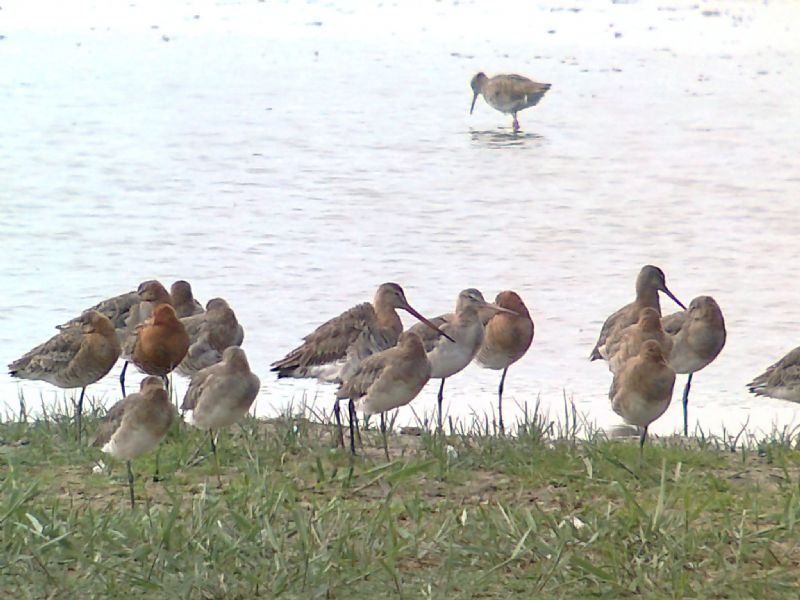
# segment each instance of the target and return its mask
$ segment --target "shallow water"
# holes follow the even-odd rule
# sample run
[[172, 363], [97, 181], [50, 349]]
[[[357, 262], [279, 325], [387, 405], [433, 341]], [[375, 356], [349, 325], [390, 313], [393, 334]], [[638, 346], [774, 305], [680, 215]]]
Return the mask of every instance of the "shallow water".
[[[672, 291], [687, 304], [695, 295], [713, 294], [724, 310], [730, 337], [721, 357], [695, 377], [689, 418], [707, 430], [772, 427], [799, 422], [794, 404], [751, 397], [744, 384], [800, 341], [795, 266], [798, 254], [800, 171], [800, 34], [800, 4], [743, 2], [585, 3], [433, 3], [411, 10], [398, 4], [360, 3], [346, 10], [325, 2], [189, 2], [166, 6], [155, 2], [54, 4], [49, 10], [19, 1], [4, 4], [0, 24], [0, 234], [1, 342], [6, 363], [54, 333], [52, 327], [103, 297], [129, 290], [145, 279], [189, 279], [198, 297], [226, 296], [246, 329], [245, 348], [264, 385], [256, 410], [266, 415], [305, 397], [327, 409], [333, 388], [304, 381], [276, 382], [267, 368], [320, 322], [371, 296], [380, 282], [400, 281], [413, 305], [428, 316], [451, 311], [460, 288], [480, 287], [488, 298], [505, 288], [519, 291], [534, 315], [536, 334], [532, 351], [510, 370], [506, 385], [507, 422], [518, 403], [537, 401], [559, 415], [565, 395], [601, 427], [619, 423], [605, 396], [611, 379], [604, 365], [586, 360], [606, 315], [632, 299], [634, 278], [643, 263], [662, 266]], [[476, 71], [521, 73], [554, 86], [537, 107], [519, 113], [523, 132], [512, 136], [509, 119], [479, 100], [471, 117], [469, 79]], [[447, 383], [445, 397], [450, 414], [460, 418], [492, 411], [499, 374], [471, 366]], [[0, 395], [9, 410], [16, 410], [18, 390], [35, 404], [63, 399], [62, 390], [1, 375]], [[652, 430], [663, 434], [677, 430], [682, 416], [676, 388], [675, 403]], [[416, 414], [433, 413], [437, 385], [432, 382], [413, 403]], [[117, 399], [116, 371], [90, 390], [107, 402]], [[408, 407], [399, 420], [414, 420]]]

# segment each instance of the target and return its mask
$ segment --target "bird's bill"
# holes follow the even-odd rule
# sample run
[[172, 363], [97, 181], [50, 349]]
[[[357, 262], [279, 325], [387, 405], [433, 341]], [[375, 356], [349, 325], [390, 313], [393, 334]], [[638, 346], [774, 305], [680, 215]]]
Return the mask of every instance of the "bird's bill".
[[473, 112], [474, 108], [478, 95], [477, 91], [476, 93], [474, 93], [473, 99], [471, 104], [470, 113], [471, 115]]
[[486, 303], [483, 307], [498, 313], [506, 313], [515, 315], [519, 316], [519, 313], [510, 309], [505, 308], [498, 305], [494, 303]]
[[442, 336], [455, 343], [455, 340], [449, 336], [433, 323], [422, 315], [412, 307], [406, 303], [405, 309], [416, 318], [420, 321], [439, 333]]
[[684, 310], [686, 310], [686, 306], [679, 300], [677, 298], [665, 285], [662, 291], [669, 297]]

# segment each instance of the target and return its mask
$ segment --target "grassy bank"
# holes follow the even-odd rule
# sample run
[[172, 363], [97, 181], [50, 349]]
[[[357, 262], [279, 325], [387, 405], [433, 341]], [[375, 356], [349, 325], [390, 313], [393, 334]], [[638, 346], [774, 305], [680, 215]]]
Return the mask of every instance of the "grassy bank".
[[779, 438], [732, 451], [718, 440], [654, 440], [640, 461], [637, 443], [594, 436], [580, 441], [567, 432], [555, 433], [542, 418], [531, 418], [516, 438], [501, 438], [474, 431], [457, 433], [443, 441], [429, 434], [390, 436], [392, 461], [385, 462], [378, 432], [364, 433], [364, 451], [353, 463], [347, 453], [333, 448], [331, 428], [299, 417], [267, 421], [250, 420], [220, 437], [223, 487], [218, 490], [212, 459], [185, 466], [199, 445], [208, 452], [201, 432], [176, 427], [160, 451], [161, 482], [153, 482], [154, 454], [135, 461], [137, 508], [130, 510], [124, 464], [115, 464], [111, 475], [92, 472], [100, 452], [78, 446], [69, 420], [51, 414], [46, 421], [0, 424], [0, 596], [22, 598], [158, 597], [173, 598], [271, 597], [304, 598], [463, 598], [700, 597], [707, 598], [796, 597], [800, 578], [798, 452]]

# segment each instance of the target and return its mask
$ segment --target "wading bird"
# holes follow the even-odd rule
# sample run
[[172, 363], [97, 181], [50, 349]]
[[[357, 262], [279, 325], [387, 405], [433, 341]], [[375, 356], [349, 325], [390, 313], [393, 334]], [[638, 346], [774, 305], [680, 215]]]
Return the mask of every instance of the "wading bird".
[[514, 74], [503, 74], [488, 78], [482, 71], [472, 78], [470, 85], [474, 94], [469, 114], [473, 112], [478, 95], [482, 94], [488, 104], [499, 111], [513, 116], [513, 132], [518, 132], [520, 128], [516, 112], [536, 105], [543, 96], [550, 88], [552, 84], [535, 82], [525, 77]]
[[260, 380], [250, 369], [244, 350], [237, 346], [230, 346], [224, 350], [221, 361], [197, 372], [192, 378], [181, 407], [182, 411], [191, 411], [186, 418], [186, 422], [200, 429], [209, 431], [210, 443], [216, 466], [218, 485], [222, 486], [216, 446], [213, 430], [229, 426], [237, 422], [248, 412], [260, 389]]
[[672, 293], [666, 286], [664, 272], [656, 266], [646, 265], [641, 270], [636, 280], [636, 299], [615, 312], [606, 319], [602, 327], [600, 335], [590, 355], [590, 360], [609, 359], [605, 346], [607, 341], [612, 338], [621, 330], [637, 322], [640, 312], [644, 308], [650, 307], [654, 309], [661, 315], [661, 311], [658, 292], [662, 291], [682, 308], [686, 308]]
[[496, 296], [495, 305], [512, 311], [516, 314], [504, 312], [494, 313], [485, 325], [485, 337], [475, 360], [486, 369], [503, 370], [498, 389], [498, 422], [500, 433], [504, 434], [504, 426], [502, 406], [502, 400], [505, 381], [509, 366], [519, 360], [528, 351], [534, 336], [534, 324], [527, 308], [519, 295], [512, 291], [503, 291]]
[[91, 310], [85, 312], [48, 341], [36, 347], [17, 360], [8, 365], [11, 376], [20, 378], [45, 381], [62, 388], [82, 388], [76, 411], [77, 438], [80, 442], [82, 409], [86, 387], [98, 381], [109, 372], [121, 354], [120, 343], [111, 321], [98, 311]]
[[640, 439], [640, 454], [643, 449], [649, 425], [663, 414], [670, 404], [675, 380], [675, 372], [667, 363], [666, 357], [657, 341], [649, 339], [642, 344], [639, 355], [628, 360], [623, 368], [614, 378], [609, 394], [613, 410], [629, 423], [642, 428]]
[[717, 302], [711, 296], [699, 296], [692, 300], [688, 309], [666, 316], [662, 320], [664, 330], [672, 337], [673, 345], [667, 362], [676, 373], [689, 375], [684, 390], [682, 399], [684, 420], [684, 435], [688, 435], [688, 400], [693, 374], [711, 363], [720, 353], [726, 343], [726, 329], [723, 315]]
[[[344, 379], [357, 368], [358, 363], [373, 354], [395, 346], [403, 328], [397, 309], [405, 310], [434, 331], [436, 336], [441, 334], [437, 327], [410, 306], [401, 287], [395, 283], [384, 283], [377, 289], [372, 303], [362, 303], [327, 321], [303, 338], [303, 343], [280, 360], [272, 363], [272, 371], [278, 372], [278, 377], [315, 378], [321, 381], [334, 382]], [[343, 438], [338, 401], [334, 407], [340, 442]]]
[[747, 385], [750, 392], [760, 396], [766, 396], [800, 403], [800, 347], [796, 347], [777, 362], [767, 368], [765, 372], [755, 378]]
[[224, 350], [230, 346], [239, 346], [243, 343], [244, 332], [233, 311], [225, 300], [221, 298], [215, 298], [208, 301], [205, 313], [199, 314], [181, 319], [190, 339], [190, 346], [188, 352], [176, 370], [181, 375], [191, 377], [200, 370], [210, 366], [221, 361]]
[[108, 412], [105, 418], [99, 425], [92, 445], [100, 447], [104, 453], [126, 461], [129, 487], [131, 508], [135, 507], [134, 482], [131, 461], [141, 455], [157, 447], [166, 435], [174, 419], [176, 412], [159, 377], [149, 376], [142, 380], [139, 392], [131, 394], [115, 404]]
[[437, 400], [438, 407], [437, 422], [438, 430], [442, 432], [442, 415], [443, 390], [445, 379], [464, 369], [475, 357], [483, 342], [485, 331], [480, 311], [516, 315], [514, 311], [487, 302], [479, 290], [472, 288], [460, 291], [454, 313], [445, 314], [433, 319], [433, 324], [440, 325], [441, 332], [447, 335], [452, 341], [442, 339], [428, 328], [415, 325], [409, 330], [418, 334], [422, 341], [432, 368], [431, 379], [441, 379]]
[[184, 359], [189, 347], [189, 337], [184, 326], [176, 316], [174, 308], [168, 304], [159, 304], [154, 308], [152, 316], [138, 327], [126, 341], [128, 345], [127, 349], [132, 361], [143, 373], [162, 377], [167, 388], [168, 384], [167, 375]]
[[[367, 414], [380, 413], [380, 421], [386, 459], [389, 460], [388, 444], [386, 432], [385, 412], [405, 405], [415, 398], [431, 377], [431, 366], [420, 338], [414, 331], [404, 331], [400, 336], [397, 345], [367, 358], [358, 365], [352, 374], [342, 381], [336, 394], [337, 400], [349, 399], [350, 414], [359, 409]], [[355, 454], [354, 430], [351, 426], [350, 435], [351, 452]]]
[[673, 346], [673, 340], [663, 329], [660, 314], [653, 308], [647, 307], [640, 310], [638, 322], [621, 330], [606, 343], [606, 351], [609, 357], [609, 369], [613, 374], [617, 374], [631, 358], [639, 355], [642, 344], [649, 339], [654, 339], [659, 343], [665, 356], [669, 356]]

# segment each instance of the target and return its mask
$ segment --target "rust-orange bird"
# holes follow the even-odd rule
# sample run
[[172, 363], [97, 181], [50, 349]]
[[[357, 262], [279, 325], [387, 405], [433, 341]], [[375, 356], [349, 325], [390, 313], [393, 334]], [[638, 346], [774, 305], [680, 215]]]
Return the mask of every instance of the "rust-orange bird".
[[527, 351], [531, 345], [534, 335], [534, 324], [527, 308], [520, 296], [513, 291], [508, 290], [500, 292], [496, 297], [495, 304], [503, 308], [513, 311], [513, 313], [492, 311], [491, 315], [485, 326], [485, 333], [482, 345], [475, 359], [482, 366], [486, 368], [503, 371], [498, 390], [498, 423], [500, 432], [504, 434], [504, 425], [502, 407], [502, 400], [505, 380], [509, 366], [519, 360]]
[[152, 317], [140, 325], [134, 333], [131, 355], [132, 362], [145, 374], [163, 377], [166, 387], [168, 383], [166, 376], [182, 361], [188, 351], [190, 340], [185, 328], [176, 315], [174, 308], [168, 304], [159, 304], [154, 308]]

